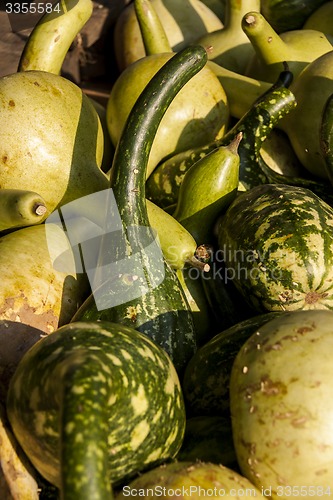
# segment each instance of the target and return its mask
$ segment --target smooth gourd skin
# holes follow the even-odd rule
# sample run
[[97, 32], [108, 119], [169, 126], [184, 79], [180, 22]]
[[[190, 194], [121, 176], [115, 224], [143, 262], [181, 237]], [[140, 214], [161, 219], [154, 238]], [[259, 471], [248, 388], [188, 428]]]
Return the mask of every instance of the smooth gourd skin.
[[[195, 42], [196, 38], [208, 32], [218, 30], [222, 28], [223, 24], [219, 18], [203, 3], [197, 0], [183, 0], [180, 2], [177, 0], [152, 0], [152, 6], [156, 12], [162, 23], [172, 50], [178, 52], [190, 44]], [[131, 64], [146, 55], [138, 22], [135, 13], [134, 5], [130, 3], [122, 12], [115, 23], [114, 40], [115, 54], [119, 70], [122, 71]]]
[[[160, 161], [171, 154], [188, 149], [194, 143], [202, 146], [223, 136], [229, 121], [229, 111], [227, 97], [223, 87], [217, 77], [206, 64], [186, 85], [178, 94], [170, 105], [159, 125], [149, 157], [147, 172], [148, 177]], [[156, 73], [174, 54], [169, 52], [161, 54], [152, 54], [137, 61], [124, 70], [119, 76], [113, 86], [107, 104], [107, 124], [112, 142], [116, 147], [127, 118], [137, 98], [147, 84]]]
[[197, 162], [187, 171], [181, 184], [176, 208], [173, 217], [179, 221], [192, 235], [195, 239], [198, 245], [210, 243], [213, 238], [213, 226], [217, 217], [233, 200], [236, 196], [239, 182], [239, 168], [240, 160], [237, 149], [242, 136], [240, 133], [232, 143], [227, 146], [218, 148]]
[[[297, 101], [297, 106], [290, 115], [281, 121], [281, 128], [287, 133], [297, 157], [305, 168], [318, 179], [328, 179], [325, 162], [320, 147], [320, 132], [322, 116], [326, 102], [333, 91], [333, 51], [329, 51], [310, 63], [292, 83], [290, 89], [294, 94]], [[312, 91], [315, 87], [316, 91]]]
[[278, 33], [284, 32], [289, 30], [300, 29], [303, 27], [304, 23], [309, 16], [313, 12], [325, 2], [325, 0], [261, 0], [261, 11], [267, 20]]
[[15, 189], [20, 185], [20, 189], [37, 192], [45, 200], [48, 211], [52, 212], [60, 205], [108, 187], [108, 179], [100, 169], [103, 153], [103, 132], [98, 115], [89, 100], [76, 85], [61, 76], [42, 71], [24, 71], [0, 78], [0, 188]]
[[232, 367], [230, 390], [233, 436], [237, 458], [243, 474], [255, 485], [271, 489], [271, 499], [288, 498], [288, 486], [298, 488], [301, 484], [304, 490], [318, 492], [314, 497], [328, 496], [332, 493], [333, 461], [333, 439], [332, 426], [333, 408], [331, 395], [332, 391], [332, 369], [331, 354], [333, 346], [333, 311], [320, 311], [288, 312], [270, 321], [256, 331], [241, 348]]
[[274, 82], [286, 62], [295, 79], [307, 65], [319, 57], [332, 49], [332, 38], [325, 34], [319, 31], [307, 29], [291, 30], [280, 34], [276, 33], [272, 27], [262, 14], [255, 12], [249, 12], [243, 17], [242, 24], [242, 28], [249, 38], [253, 46], [255, 52], [249, 61], [244, 74], [265, 81]]
[[[12, 379], [8, 393], [7, 406], [8, 416], [16, 437], [34, 466], [50, 482], [61, 489], [61, 476], [67, 466], [75, 475], [75, 480], [82, 482], [81, 498], [93, 498], [94, 490], [90, 489], [89, 481], [99, 485], [103, 482], [117, 483], [153, 464], [174, 456], [180, 447], [183, 437], [185, 425], [185, 410], [178, 377], [167, 354], [147, 337], [132, 329], [118, 324], [95, 322], [66, 325], [34, 345], [22, 359]], [[90, 451], [97, 466], [97, 471], [90, 479], [86, 472], [79, 472], [80, 457], [89, 459]], [[66, 462], [60, 462], [63, 432], [71, 441], [69, 449], [65, 450]], [[106, 478], [96, 474], [105, 457], [105, 443], [107, 457]], [[101, 442], [101, 430], [105, 425], [107, 441]], [[62, 428], [62, 418], [65, 418], [66, 428]], [[73, 483], [70, 488], [78, 486]]]
[[59, 12], [54, 9], [51, 13], [45, 12], [30, 34], [26, 43], [19, 62], [18, 71], [40, 70], [60, 75], [63, 62], [72, 42], [77, 34], [91, 17], [93, 10], [93, 2], [90, 0], [60, 0], [53, 5], [59, 8]]

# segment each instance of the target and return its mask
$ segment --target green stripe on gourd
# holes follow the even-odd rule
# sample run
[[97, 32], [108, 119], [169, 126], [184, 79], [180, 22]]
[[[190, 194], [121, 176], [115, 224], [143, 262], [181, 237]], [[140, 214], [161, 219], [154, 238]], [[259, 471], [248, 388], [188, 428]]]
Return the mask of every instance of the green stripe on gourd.
[[256, 187], [248, 192], [242, 194], [233, 202], [219, 222], [218, 233], [219, 248], [231, 279], [246, 299], [259, 311], [273, 311], [307, 309], [333, 309], [333, 209], [311, 191], [300, 187], [270, 184]]
[[[196, 350], [196, 341], [192, 314], [177, 276], [165, 259], [151, 258], [147, 252], [147, 243], [156, 239], [150, 224], [147, 211], [145, 186], [148, 157], [160, 122], [165, 112], [177, 93], [207, 62], [207, 52], [201, 46], [191, 46], [176, 54], [155, 74], [137, 100], [127, 120], [116, 150], [111, 171], [110, 185], [114, 194], [126, 238], [126, 255], [136, 259], [128, 273], [120, 275], [107, 265], [111, 262], [115, 262], [115, 258], [124, 259], [124, 252], [120, 255], [123, 244], [112, 243], [107, 237], [105, 243], [101, 245], [101, 260], [98, 268], [103, 274], [103, 283], [98, 291], [101, 306], [97, 307], [94, 295], [90, 295], [74, 317], [72, 321], [87, 321], [104, 320], [128, 325], [144, 333], [167, 351], [179, 372], [183, 369], [189, 359]], [[140, 296], [110, 307], [110, 297], [121, 287], [130, 286], [144, 273], [146, 281], [142, 278], [139, 284], [143, 290]], [[142, 237], [142, 230], [147, 227], [146, 237]], [[131, 230], [131, 239], [127, 232]]]
[[185, 426], [185, 409], [178, 377], [168, 355], [159, 347], [144, 335], [131, 328], [111, 323], [96, 322], [92, 323], [74, 323], [66, 325], [34, 345], [21, 361], [12, 379], [8, 393], [7, 410], [10, 422], [18, 441], [34, 466], [47, 480], [62, 490], [63, 498], [109, 498], [111, 483], [116, 484], [151, 465], [175, 456], [182, 443]]

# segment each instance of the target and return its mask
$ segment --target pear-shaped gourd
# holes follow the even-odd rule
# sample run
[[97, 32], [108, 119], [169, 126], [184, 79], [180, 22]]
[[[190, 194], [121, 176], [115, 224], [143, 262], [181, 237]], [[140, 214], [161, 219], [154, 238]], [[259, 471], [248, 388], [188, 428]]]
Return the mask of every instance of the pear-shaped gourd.
[[[179, 51], [195, 41], [197, 37], [209, 32], [223, 28], [223, 23], [204, 3], [198, 0], [152, 0], [152, 4], [162, 22], [169, 43], [173, 51]], [[133, 62], [145, 56], [146, 54], [138, 22], [136, 18], [134, 4], [130, 3], [122, 12], [118, 18], [114, 31], [114, 47], [117, 63], [120, 71], [122, 71]]]
[[243, 137], [241, 132], [226, 146], [222, 146], [218, 147], [193, 165], [190, 168], [186, 173], [180, 187], [176, 208], [173, 215], [192, 235], [195, 239], [198, 245], [211, 243], [214, 238], [213, 231], [214, 224], [219, 214], [226, 209], [236, 196], [239, 183], [239, 172], [240, 158], [237, 151], [239, 143]]
[[100, 168], [103, 155], [103, 133], [98, 115], [88, 98], [84, 95], [79, 87], [61, 76], [42, 71], [24, 71], [0, 78], [0, 95], [1, 99], [0, 110], [0, 187], [8, 189], [21, 189], [38, 193], [45, 201], [48, 212], [52, 212], [56, 207], [77, 198], [108, 187], [108, 179]]
[[236, 453], [242, 473], [255, 485], [271, 491], [270, 498], [276, 500], [289, 497], [288, 491], [305, 491], [307, 497], [319, 498], [324, 495], [330, 496], [332, 491], [333, 463], [333, 442], [332, 421], [333, 417], [332, 382], [333, 370], [330, 354], [333, 348], [333, 312], [325, 310], [287, 312], [260, 327], [241, 347], [232, 367], [230, 385], [230, 395], [233, 435]]
[[260, 0], [227, 0], [225, 8], [225, 19], [223, 28], [209, 33], [199, 38], [196, 42], [206, 48], [209, 59], [222, 66], [237, 73], [244, 74], [248, 63], [249, 58], [253, 56], [254, 50], [252, 45], [242, 28], [242, 19], [246, 12], [260, 10]]
[[254, 56], [250, 59], [245, 74], [254, 78], [270, 82], [274, 82], [283, 68], [283, 64], [286, 62], [295, 79], [305, 66], [323, 54], [333, 49], [331, 39], [323, 33], [319, 31], [302, 29], [298, 30], [292, 30], [279, 34], [275, 31], [261, 13], [253, 11], [247, 13], [244, 17], [242, 23], [243, 30], [251, 42], [255, 51]]
[[[255, 497], [264, 498], [260, 491], [246, 478], [226, 467], [208, 462], [184, 461], [169, 463], [153, 469], [144, 473], [129, 483], [123, 486], [122, 490], [115, 496], [116, 500], [123, 500], [129, 495], [131, 491], [142, 492], [141, 498], [147, 500], [152, 497], [149, 492], [154, 491], [163, 491], [167, 492], [166, 497], [170, 499], [175, 496], [170, 492], [191, 492], [191, 498], [195, 500], [201, 500], [203, 492], [208, 493], [213, 498], [221, 498], [239, 500], [244, 498], [246, 492], [246, 497]], [[178, 498], [186, 498], [184, 494]]]
[[297, 103], [296, 108], [286, 117], [280, 122], [281, 127], [287, 134], [294, 150], [302, 165], [311, 173], [315, 176], [328, 179], [325, 163], [320, 146], [320, 130], [323, 111], [328, 98], [333, 92], [333, 51], [330, 51], [310, 63], [292, 83], [290, 89], [295, 96]]
[[47, 223], [20, 229], [0, 237], [0, 272], [1, 278], [0, 301], [0, 320], [13, 321], [34, 327], [47, 334], [53, 332], [57, 327], [70, 321], [82, 301], [87, 290], [83, 275], [77, 275], [74, 257], [66, 235], [58, 225]]
[[326, 34], [333, 35], [333, 1], [331, 0], [325, 2], [309, 15], [303, 26], [304, 29], [309, 29], [318, 30]]
[[[164, 115], [158, 129], [150, 154], [147, 169], [147, 178], [160, 161], [171, 154], [188, 149], [194, 145], [203, 145], [223, 136], [229, 120], [229, 111], [226, 93], [218, 79], [207, 65], [190, 80], [178, 94]], [[141, 92], [156, 73], [175, 54], [171, 52], [147, 56], [127, 67], [119, 76], [111, 90], [107, 106], [107, 121], [109, 131], [113, 144], [117, 144], [128, 116], [133, 106]]]

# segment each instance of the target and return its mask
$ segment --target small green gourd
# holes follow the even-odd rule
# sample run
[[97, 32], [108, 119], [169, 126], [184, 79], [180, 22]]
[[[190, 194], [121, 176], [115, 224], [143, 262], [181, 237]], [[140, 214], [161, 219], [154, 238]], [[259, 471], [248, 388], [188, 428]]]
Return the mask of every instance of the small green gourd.
[[178, 197], [177, 204], [173, 217], [181, 223], [192, 235], [195, 239], [198, 245], [211, 243], [213, 236], [213, 226], [217, 217], [231, 202], [236, 197], [239, 181], [239, 169], [240, 159], [237, 150], [243, 134], [239, 133], [227, 146], [222, 146], [214, 150], [193, 165], [186, 173], [181, 184]]
[[30, 191], [15, 189], [0, 189], [0, 231], [12, 229], [20, 227], [28, 226], [40, 223], [47, 217], [48, 211], [44, 199], [37, 193]]
[[[118, 243], [107, 240], [101, 246], [100, 272], [103, 276], [103, 282], [98, 290], [99, 306], [93, 292], [74, 317], [73, 321], [106, 320], [131, 326], [146, 334], [167, 351], [178, 370], [182, 370], [189, 358], [196, 349], [195, 335], [192, 315], [180, 284], [175, 273], [161, 256], [157, 258], [150, 258], [146, 247], [156, 240], [148, 220], [145, 191], [146, 169], [151, 146], [161, 119], [171, 101], [187, 81], [201, 69], [207, 60], [207, 54], [201, 46], [193, 46], [175, 54], [151, 80], [136, 102], [125, 126], [115, 154], [111, 172], [110, 186], [113, 191], [123, 226], [126, 252], [126, 256], [132, 255], [131, 260], [124, 261], [125, 269], [105, 265], [113, 261], [116, 254], [121, 263], [124, 255], [123, 240]], [[133, 295], [133, 289], [139, 293]]]

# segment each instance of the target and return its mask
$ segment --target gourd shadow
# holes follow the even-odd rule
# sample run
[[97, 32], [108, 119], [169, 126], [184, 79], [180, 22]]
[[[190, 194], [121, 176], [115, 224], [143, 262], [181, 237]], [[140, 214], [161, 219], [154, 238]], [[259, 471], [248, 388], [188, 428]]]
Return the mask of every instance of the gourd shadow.
[[0, 320], [0, 402], [4, 404], [6, 400], [6, 396], [10, 381], [15, 371], [17, 366], [24, 355], [31, 347], [45, 335], [45, 332], [40, 329], [23, 323], [12, 321]]
[[[100, 125], [98, 114], [89, 97], [82, 93], [82, 97], [79, 117], [76, 129], [76, 135], [74, 140], [68, 184], [69, 189], [67, 189], [63, 197], [58, 204], [58, 208], [77, 198], [76, 193], [81, 197], [87, 196], [93, 192], [107, 188], [108, 184], [107, 177], [102, 171], [97, 161], [97, 155], [99, 138], [99, 134], [103, 133]], [[89, 130], [89, 135], [85, 130]]]
[[[200, 33], [204, 34], [208, 33], [208, 32], [200, 16], [189, 1], [187, 1], [186, 4], [188, 8], [188, 16], [191, 20], [191, 25], [194, 33]], [[183, 9], [172, 8], [168, 8], [168, 4], [165, 4], [165, 1], [161, 0], [164, 6], [169, 11], [171, 16], [175, 19], [176, 23], [180, 29], [181, 32], [184, 39], [186, 38], [184, 31], [182, 28], [184, 23], [182, 12]], [[173, 51], [177, 52], [183, 48], [185, 43], [181, 42], [173, 47]], [[175, 0], [174, 3], [179, 5], [180, 4], [179, 0]], [[173, 5], [169, 0], [169, 4]]]
[[[230, 115], [227, 103], [221, 100], [217, 102], [205, 116], [200, 118], [192, 118], [184, 127], [179, 136], [176, 146], [171, 154], [166, 156], [162, 161], [164, 161], [178, 153], [186, 151], [189, 149], [189, 143], [194, 148], [205, 146], [221, 138], [222, 135], [221, 130], [224, 126], [225, 130], [228, 125]], [[221, 116], [221, 120], [217, 120], [217, 116]], [[191, 142], [192, 137], [196, 143]]]

